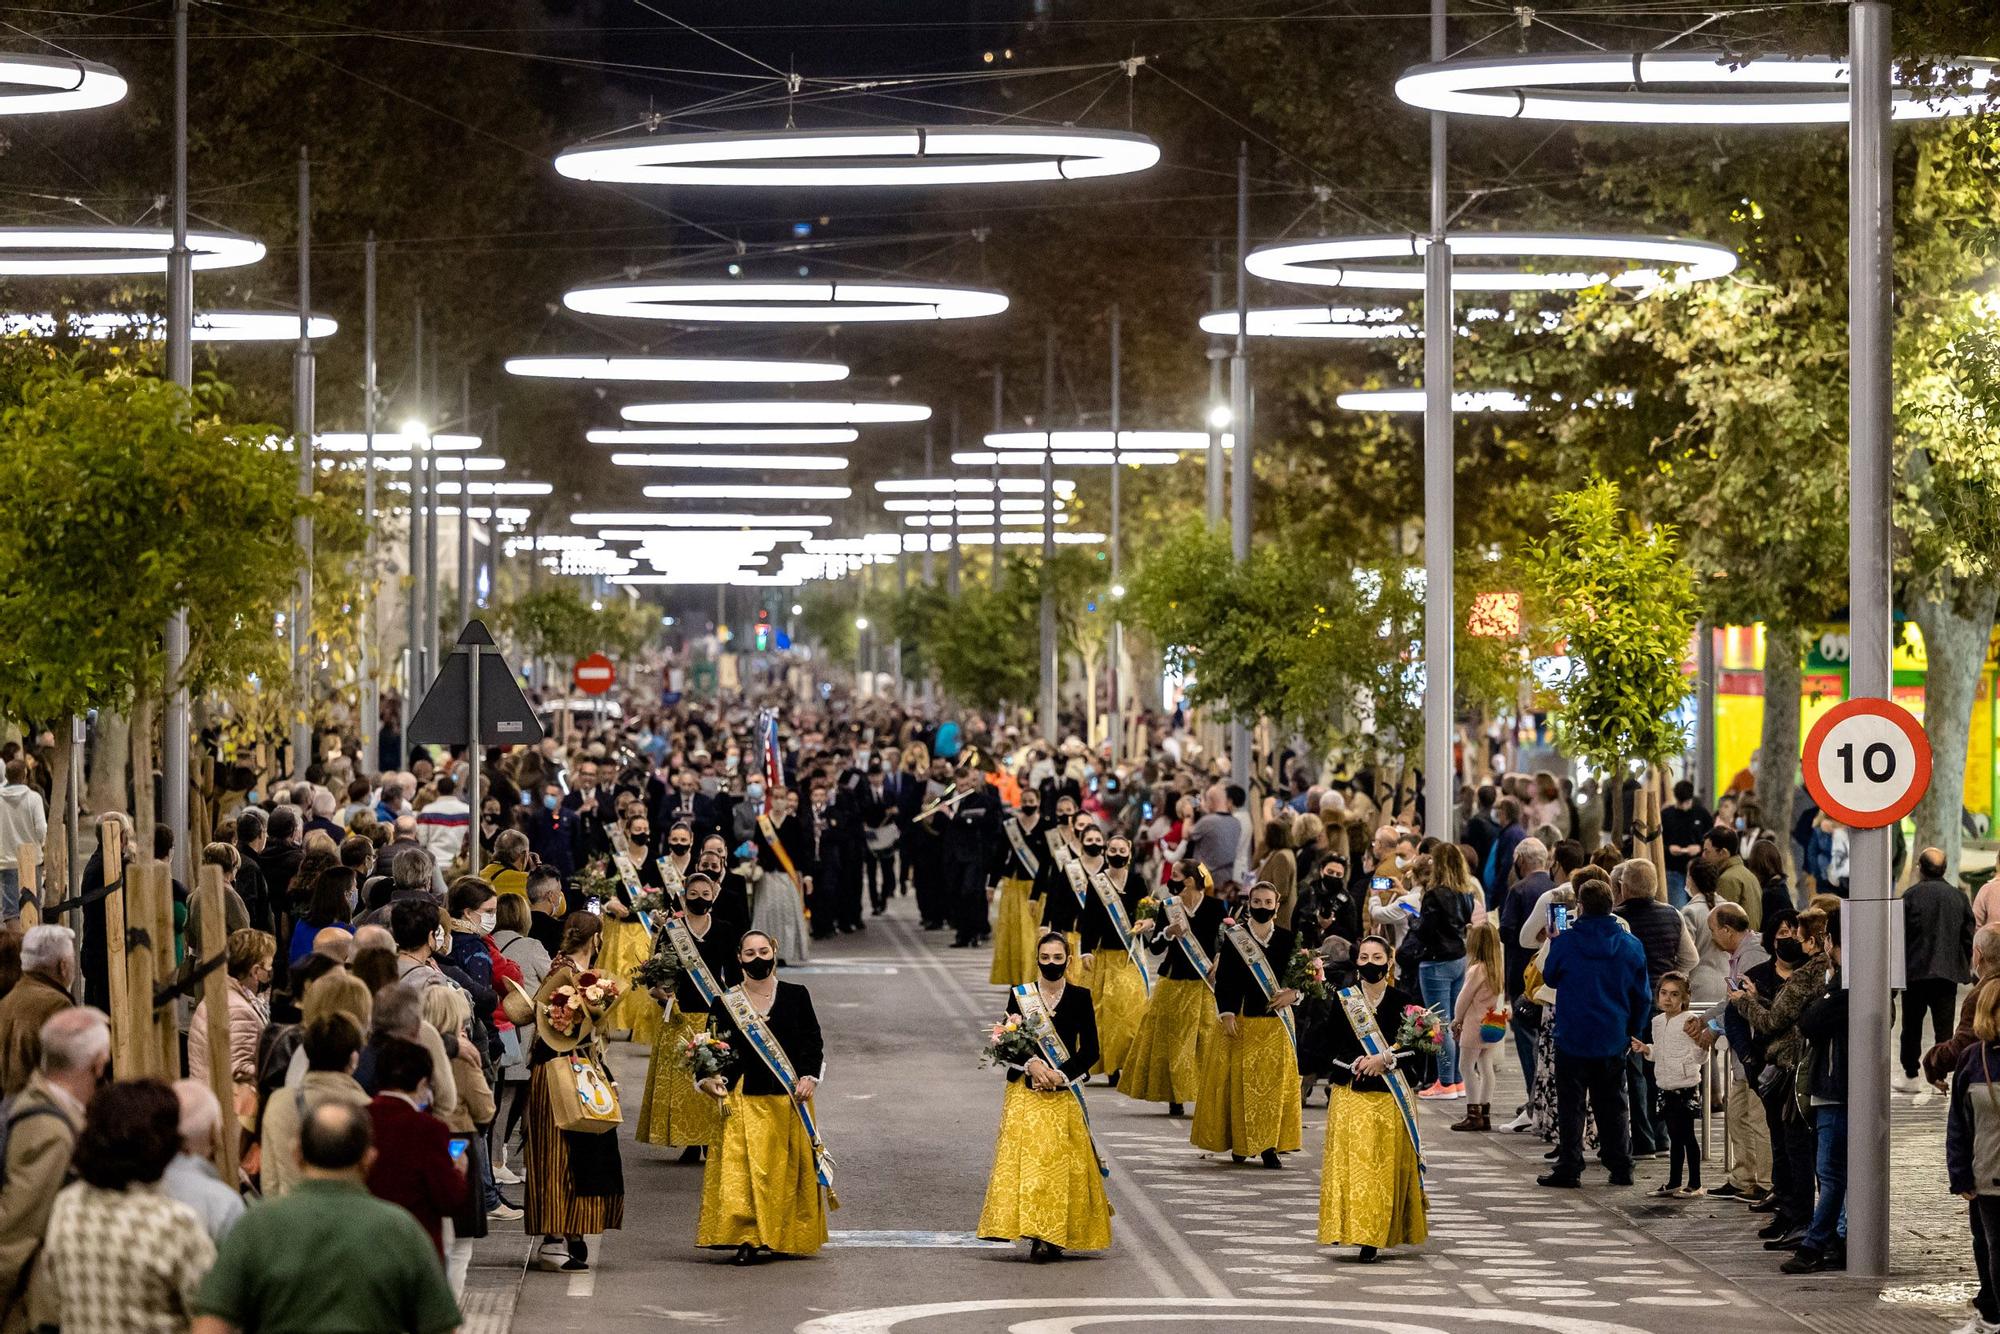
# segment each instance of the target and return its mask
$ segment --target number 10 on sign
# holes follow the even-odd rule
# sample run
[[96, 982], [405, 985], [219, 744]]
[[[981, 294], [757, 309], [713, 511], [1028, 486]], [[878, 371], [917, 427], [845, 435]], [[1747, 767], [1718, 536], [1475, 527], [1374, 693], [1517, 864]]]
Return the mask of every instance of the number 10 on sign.
[[1852, 828], [1880, 828], [1896, 823], [1911, 812], [1927, 788], [1932, 774], [1932, 750], [1921, 724], [1903, 707], [1883, 699], [1863, 698], [1843, 702], [1823, 716], [1811, 730], [1804, 747], [1804, 782], [1822, 812]]

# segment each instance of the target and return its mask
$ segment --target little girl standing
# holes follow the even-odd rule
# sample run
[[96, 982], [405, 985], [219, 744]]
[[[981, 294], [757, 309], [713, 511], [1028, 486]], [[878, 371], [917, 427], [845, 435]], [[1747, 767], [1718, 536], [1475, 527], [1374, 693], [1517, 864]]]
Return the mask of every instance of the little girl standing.
[[[1504, 1009], [1501, 989], [1504, 979], [1500, 935], [1491, 918], [1471, 925], [1465, 935], [1467, 967], [1450, 1027], [1458, 1046], [1467, 1103], [1466, 1117], [1449, 1127], [1455, 1131], [1490, 1131], [1490, 1103], [1501, 1040], [1488, 1041], [1481, 1032], [1487, 1014]], [[1502, 1038], [1507, 1030], [1501, 1025]]]
[[[1660, 1012], [1654, 1017], [1650, 1045], [1636, 1043], [1653, 1063], [1669, 1137], [1670, 1161], [1668, 1182], [1651, 1192], [1655, 1197], [1689, 1199], [1700, 1194], [1700, 1153], [1694, 1132], [1700, 1081], [1706, 1053], [1684, 1030], [1690, 987], [1685, 974], [1668, 971], [1658, 983], [1657, 1002]], [[1681, 1185], [1685, 1163], [1686, 1185]]]

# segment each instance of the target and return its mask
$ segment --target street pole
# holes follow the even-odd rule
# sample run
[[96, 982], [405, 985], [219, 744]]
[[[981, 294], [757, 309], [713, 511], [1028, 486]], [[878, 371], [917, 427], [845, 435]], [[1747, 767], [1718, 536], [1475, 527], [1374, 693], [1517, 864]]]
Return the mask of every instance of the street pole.
[[[1426, 402], [1423, 453], [1425, 594], [1424, 611], [1424, 831], [1447, 842], [1452, 840], [1457, 785], [1454, 764], [1454, 618], [1455, 463], [1452, 400], [1454, 384], [1454, 315], [1452, 263], [1447, 238], [1449, 219], [1446, 114], [1434, 111], [1430, 116], [1431, 183], [1430, 242], [1425, 252], [1424, 345]], [[1431, 52], [1434, 62], [1449, 58], [1446, 0], [1432, 0]]]
[[[458, 536], [458, 624], [461, 632], [472, 616], [473, 543], [472, 532], [470, 472], [459, 473]], [[470, 366], [461, 371], [461, 430], [471, 431], [471, 415]]]
[[[922, 582], [927, 586], [932, 585], [934, 574], [931, 534], [933, 530], [927, 522], [921, 529], [924, 536], [920, 570]], [[924, 478], [935, 477], [934, 448], [934, 425], [927, 418], [924, 430]], [[955, 523], [955, 496], [953, 502], [954, 528], [952, 541], [956, 542]], [[787, 638], [791, 637], [788, 629]]]
[[[1891, 87], [1890, 13], [1884, 0], [1855, 0], [1850, 9], [1850, 532], [1849, 537], [1850, 697], [1886, 699], [1891, 686], [1890, 484], [1893, 433]], [[1847, 1173], [1848, 1258], [1851, 1272], [1866, 1277], [1886, 1277], [1889, 1263], [1889, 955], [1894, 897], [1889, 829], [1852, 830], [1850, 903], [1842, 935], [1842, 963], [1850, 993], [1848, 1040]]]
[[[1058, 658], [1054, 594], [1052, 578], [1055, 549], [1054, 533], [1053, 448], [1044, 448], [1041, 461], [1042, 521], [1041, 568], [1042, 587], [1039, 610], [1040, 722], [1043, 738], [1052, 743], [1059, 739], [1058, 694]], [[1045, 334], [1043, 425], [1046, 444], [1052, 445], [1056, 389], [1056, 331], [1052, 325]], [[1000, 533], [1000, 495], [994, 494], [996, 543]]]
[[[946, 573], [948, 595], [955, 599], [960, 591], [961, 565], [961, 550], [959, 520], [957, 506], [957, 492], [949, 493], [950, 509], [946, 512], [949, 522], [946, 528], [950, 543], [947, 554]], [[951, 412], [949, 431], [949, 446], [952, 453], [958, 453], [960, 442], [960, 415], [958, 402], [954, 401]], [[926, 531], [933, 531], [930, 522], [935, 516], [927, 515]]]
[[[299, 336], [294, 362], [295, 444], [298, 460], [298, 495], [308, 502], [314, 493], [314, 456], [316, 365], [310, 337], [310, 247], [311, 243], [310, 168], [308, 150], [301, 146], [298, 167], [298, 270]], [[294, 685], [297, 712], [291, 729], [294, 776], [303, 780], [313, 757], [311, 699], [313, 646], [311, 641], [313, 530], [310, 513], [301, 513], [295, 523], [295, 540], [303, 556], [292, 626]]]
[[[1214, 410], [1222, 404], [1222, 367], [1225, 354], [1218, 338], [1212, 338], [1207, 351], [1209, 363], [1208, 420], [1209, 440], [1206, 458], [1205, 487], [1205, 516], [1210, 527], [1219, 526], [1224, 520], [1224, 455], [1222, 445], [1224, 427], [1214, 420]], [[1218, 247], [1213, 260], [1211, 272], [1211, 308], [1221, 308], [1223, 284]]]
[[[468, 653], [468, 734], [466, 799], [470, 809], [466, 837], [468, 873], [477, 875], [483, 867], [480, 858], [481, 752], [480, 740], [481, 660], [485, 648], [482, 642], [468, 642], [466, 646]], [[461, 519], [467, 509], [465, 488], [461, 488]], [[461, 635], [468, 640], [475, 637]]]
[[1717, 662], [1714, 645], [1714, 625], [1705, 620], [1697, 624], [1696, 663], [1697, 689], [1695, 755], [1693, 779], [1699, 801], [1706, 809], [1718, 796], [1716, 782], [1716, 728]]
[[[422, 460], [427, 441], [422, 439], [407, 441], [409, 450], [408, 489], [409, 551], [407, 605], [407, 649], [405, 705], [405, 724], [415, 716], [425, 692], [427, 657], [422, 632], [422, 568], [423, 546], [421, 493], [423, 477]], [[413, 328], [412, 415], [420, 420], [424, 410], [423, 379], [423, 311], [420, 303], [415, 307]], [[409, 748], [407, 740], [397, 762], [406, 768]], [[420, 431], [427, 437], [431, 428], [419, 420]]]
[[[172, 247], [169, 254], [167, 360], [170, 380], [185, 392], [192, 389], [192, 255], [187, 243], [188, 180], [188, 0], [175, 0], [173, 13], [174, 117], [172, 180]], [[189, 626], [185, 608], [172, 613], [163, 635], [166, 661], [162, 756], [165, 820], [173, 838], [172, 875], [187, 884], [189, 824], [189, 754], [191, 727], [190, 695], [182, 679], [189, 645]], [[73, 743], [71, 774], [72, 794], [82, 783], [82, 745]], [[80, 883], [81, 869], [73, 855], [70, 864], [71, 885]], [[81, 732], [83, 719], [76, 719], [75, 730]], [[71, 828], [74, 832], [76, 815], [72, 806]]]
[[[1231, 528], [1233, 560], [1240, 565], [1249, 560], [1252, 531], [1252, 477], [1251, 418], [1247, 332], [1248, 295], [1246, 262], [1249, 250], [1249, 161], [1247, 141], [1239, 145], [1237, 192], [1236, 337], [1230, 364], [1230, 428], [1233, 438], [1233, 456], [1231, 460]], [[1239, 719], [1230, 724], [1230, 769], [1233, 782], [1248, 792], [1251, 772], [1252, 731], [1249, 725]]]
[[1121, 574], [1122, 466], [1119, 460], [1121, 436], [1121, 378], [1122, 333], [1120, 309], [1114, 302], [1110, 312], [1110, 424], [1112, 451], [1110, 486], [1110, 588], [1107, 602], [1110, 616], [1107, 731], [1107, 737], [1112, 763], [1116, 764], [1121, 751], [1121, 718], [1122, 700], [1121, 677], [1122, 622], [1120, 616], [1122, 593]]
[[[902, 634], [898, 631], [893, 638], [891, 665], [894, 687], [894, 699], [899, 707], [905, 705], [905, 684], [903, 672], [904, 643]], [[908, 589], [908, 562], [902, 539], [899, 534], [897, 551], [894, 561], [895, 579], [899, 608]], [[927, 529], [924, 540], [928, 541]]]
[[[1001, 501], [1001, 469], [997, 447], [990, 473], [992, 492], [993, 573], [992, 586], [996, 591], [1004, 585], [1003, 507]], [[1004, 429], [1004, 369], [996, 364], [993, 371], [993, 431], [997, 433]], [[957, 503], [954, 497], [954, 512]]]
[[[364, 244], [364, 458], [363, 462], [364, 580], [373, 577], [376, 566], [375, 443], [377, 404], [377, 338], [376, 241], [371, 230]], [[365, 592], [359, 609], [360, 629], [358, 649], [360, 716], [358, 721], [359, 773], [365, 775], [381, 769], [377, 743], [379, 703], [375, 636], [378, 629], [374, 598]]]

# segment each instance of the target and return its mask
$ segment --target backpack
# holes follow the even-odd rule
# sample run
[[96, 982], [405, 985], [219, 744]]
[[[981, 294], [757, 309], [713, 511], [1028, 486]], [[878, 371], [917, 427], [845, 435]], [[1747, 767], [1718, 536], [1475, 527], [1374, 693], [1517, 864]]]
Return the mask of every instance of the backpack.
[[23, 1108], [18, 1106], [19, 1094], [0, 1102], [0, 1189], [4, 1189], [7, 1181], [8, 1147], [12, 1131], [16, 1126], [37, 1116], [61, 1116], [59, 1109], [44, 1102]]

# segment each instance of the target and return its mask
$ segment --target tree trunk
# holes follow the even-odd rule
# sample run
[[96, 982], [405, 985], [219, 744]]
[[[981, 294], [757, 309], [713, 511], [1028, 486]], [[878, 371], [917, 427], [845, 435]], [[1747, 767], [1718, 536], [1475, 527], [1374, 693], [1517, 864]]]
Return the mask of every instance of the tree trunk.
[[133, 804], [131, 809], [138, 859], [152, 859], [154, 842], [154, 827], [157, 821], [155, 780], [153, 755], [154, 707], [152, 697], [142, 690], [134, 700], [129, 737]]
[[1915, 809], [1915, 838], [1911, 852], [1934, 845], [1944, 851], [1948, 878], [1956, 878], [1961, 847], [1964, 782], [1972, 705], [1984, 670], [2000, 587], [1992, 581], [1963, 585], [1954, 580], [1939, 599], [1912, 599], [1909, 612], [1923, 631], [1926, 655], [1924, 722], [1934, 754], [1931, 784]]
[[[72, 759], [73, 718], [65, 716], [56, 733], [58, 741], [53, 751], [47, 830], [43, 851], [42, 863], [45, 867], [53, 864], [53, 851], [57, 845], [63, 845], [66, 853], [70, 806], [67, 795]], [[45, 896], [43, 902], [52, 901]]]
[[1763, 712], [1755, 787], [1764, 826], [1777, 831], [1779, 846], [1789, 867], [1793, 863], [1790, 838], [1801, 748], [1801, 636], [1798, 626], [1767, 620], [1763, 689]]
[[96, 743], [89, 775], [86, 803], [92, 815], [100, 815], [108, 811], [130, 811], [130, 796], [127, 782], [129, 751], [128, 722], [125, 715], [108, 710], [99, 710], [95, 739]]

